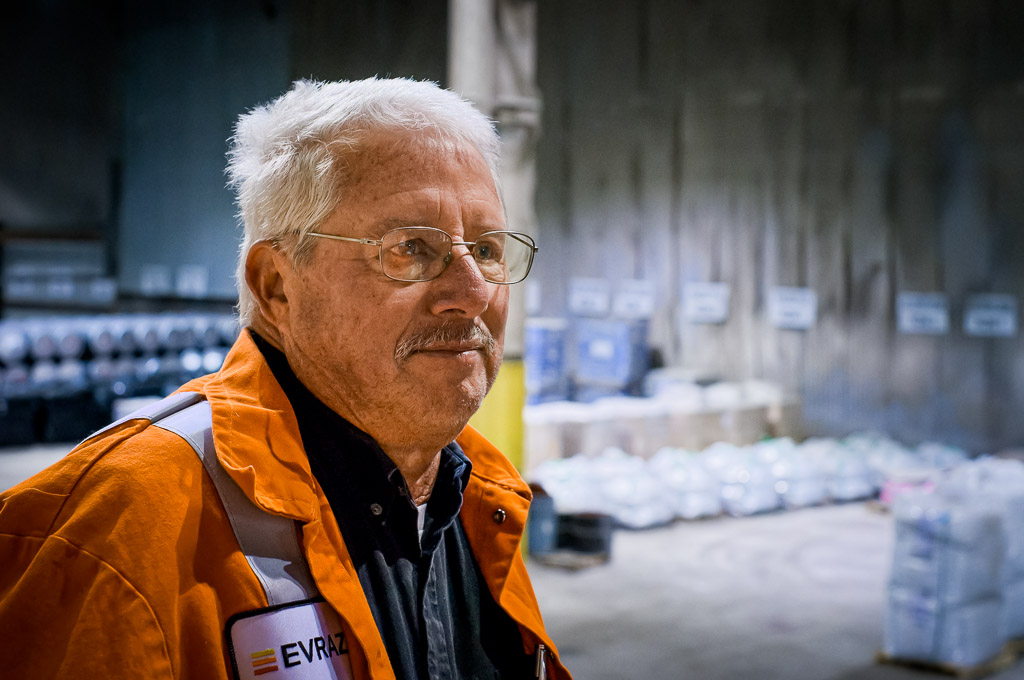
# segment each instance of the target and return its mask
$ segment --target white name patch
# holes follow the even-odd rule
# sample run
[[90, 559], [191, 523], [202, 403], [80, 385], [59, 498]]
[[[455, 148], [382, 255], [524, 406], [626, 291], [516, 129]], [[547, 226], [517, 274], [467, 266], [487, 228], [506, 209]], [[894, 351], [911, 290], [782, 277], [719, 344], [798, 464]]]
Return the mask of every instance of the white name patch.
[[333, 609], [322, 600], [309, 600], [235, 615], [228, 622], [226, 632], [235, 678], [241, 680], [327, 680], [352, 680], [352, 674], [347, 645], [339, 617]]

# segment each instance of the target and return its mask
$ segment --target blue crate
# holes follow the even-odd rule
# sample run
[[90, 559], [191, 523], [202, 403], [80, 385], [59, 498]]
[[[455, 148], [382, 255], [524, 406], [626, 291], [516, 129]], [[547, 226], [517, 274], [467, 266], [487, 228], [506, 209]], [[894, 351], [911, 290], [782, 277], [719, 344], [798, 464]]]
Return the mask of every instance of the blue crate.
[[525, 323], [525, 351], [524, 355], [525, 379], [528, 403], [534, 403], [566, 399], [568, 385], [567, 347], [568, 327], [568, 320], [561, 318], [528, 318]]
[[605, 320], [580, 318], [576, 322], [576, 348], [575, 379], [578, 389], [589, 390], [630, 392], [641, 384], [648, 367], [647, 322], [642, 320]]

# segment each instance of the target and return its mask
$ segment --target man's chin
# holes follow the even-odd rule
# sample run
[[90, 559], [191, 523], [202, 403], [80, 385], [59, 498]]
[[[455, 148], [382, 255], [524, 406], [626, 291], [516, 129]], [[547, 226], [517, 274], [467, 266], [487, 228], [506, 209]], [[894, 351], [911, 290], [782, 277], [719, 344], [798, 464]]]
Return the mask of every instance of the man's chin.
[[460, 366], [465, 370], [452, 370], [451, 363], [447, 363], [447, 370], [437, 370], [429, 358], [425, 361], [417, 361], [411, 356], [407, 363], [408, 377], [413, 378], [417, 392], [426, 412], [449, 422], [461, 422], [463, 426], [480, 407], [484, 398], [492, 386], [497, 373], [497, 367], [492, 366], [485, 360], [484, 354], [479, 354], [475, 359]]
[[462, 423], [458, 426], [459, 431], [479, 409], [490, 386], [482, 376], [473, 376], [474, 379], [468, 379], [441, 389], [428, 397], [429, 408], [436, 413], [445, 413], [445, 419], [453, 423]]
[[423, 419], [419, 425], [422, 435], [429, 435], [423, 438], [431, 440], [441, 447], [452, 441], [461, 433], [480, 406], [480, 401], [467, 396], [455, 403], [449, 401], [445, 403], [439, 398], [426, 405], [423, 415]]

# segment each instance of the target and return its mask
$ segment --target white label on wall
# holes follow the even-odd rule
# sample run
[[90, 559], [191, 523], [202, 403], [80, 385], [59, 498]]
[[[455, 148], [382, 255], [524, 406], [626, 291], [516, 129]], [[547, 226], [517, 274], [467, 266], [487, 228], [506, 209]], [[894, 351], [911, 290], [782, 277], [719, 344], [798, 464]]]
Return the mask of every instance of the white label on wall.
[[610, 284], [606, 279], [575, 277], [570, 280], [569, 303], [570, 312], [575, 315], [601, 317], [608, 315], [610, 304]]
[[768, 298], [768, 314], [770, 322], [775, 328], [803, 330], [810, 328], [815, 324], [817, 315], [817, 295], [815, 291], [809, 288], [793, 287], [775, 287], [770, 290]]
[[177, 267], [176, 286], [176, 292], [179, 297], [194, 298], [202, 298], [207, 296], [209, 273], [207, 266], [194, 264], [184, 264]]
[[594, 339], [588, 345], [588, 353], [590, 357], [602, 360], [608, 360], [614, 358], [615, 350], [615, 345], [613, 341], [606, 339]]
[[969, 297], [966, 302], [964, 316], [964, 331], [969, 335], [981, 337], [1013, 337], [1017, 334], [1018, 302], [1016, 296], [1001, 294], [981, 294]]
[[897, 298], [897, 313], [898, 329], [901, 333], [910, 334], [920, 334], [943, 335], [949, 332], [949, 314], [947, 296], [941, 293], [919, 293], [905, 292], [899, 294]]
[[152, 296], [160, 296], [169, 295], [172, 290], [172, 283], [171, 270], [169, 266], [157, 264], [145, 264], [141, 266], [140, 287], [142, 294]]
[[30, 300], [38, 298], [41, 294], [39, 290], [39, 286], [35, 278], [27, 277], [19, 277], [8, 279], [4, 284], [4, 293], [5, 297], [11, 300]]
[[97, 277], [90, 281], [88, 287], [88, 297], [90, 302], [97, 303], [109, 303], [114, 302], [117, 296], [117, 285], [114, 279], [107, 277]]
[[621, 282], [613, 300], [613, 312], [616, 317], [624, 319], [648, 319], [653, 315], [655, 300], [655, 290], [653, 282], [646, 280], [627, 279]]
[[62, 276], [58, 276], [48, 279], [46, 286], [46, 297], [51, 300], [56, 300], [63, 301], [70, 300], [75, 297], [75, 286], [73, 281], [70, 277]]
[[729, 285], [721, 282], [691, 282], [684, 285], [684, 317], [691, 323], [710, 324], [724, 323], [729, 317], [730, 289]]

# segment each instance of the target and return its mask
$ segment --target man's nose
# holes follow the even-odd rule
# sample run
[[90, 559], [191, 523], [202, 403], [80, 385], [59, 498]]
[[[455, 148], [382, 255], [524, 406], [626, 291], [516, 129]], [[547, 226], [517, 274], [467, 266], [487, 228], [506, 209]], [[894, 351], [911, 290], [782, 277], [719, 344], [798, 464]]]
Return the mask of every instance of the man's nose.
[[493, 286], [486, 281], [473, 256], [466, 246], [454, 245], [450, 257], [450, 261], [444, 272], [434, 281], [436, 297], [431, 305], [432, 312], [437, 315], [456, 315], [466, 318], [475, 318], [483, 313], [488, 307]]

